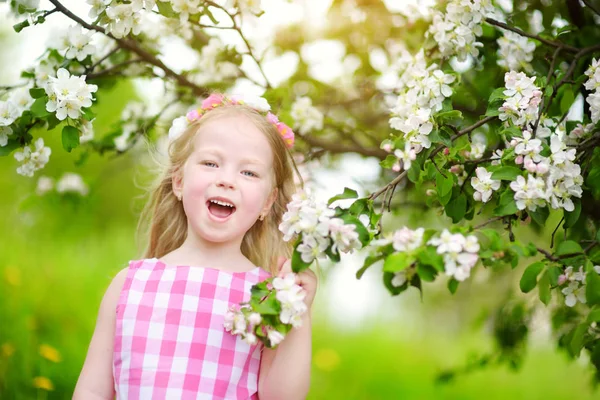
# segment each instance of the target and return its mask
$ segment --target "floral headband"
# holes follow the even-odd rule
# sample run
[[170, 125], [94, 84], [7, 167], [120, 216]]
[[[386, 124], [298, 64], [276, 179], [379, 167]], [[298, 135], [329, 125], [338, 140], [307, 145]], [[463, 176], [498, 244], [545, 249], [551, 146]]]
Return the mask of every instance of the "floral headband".
[[270, 106], [265, 98], [260, 97], [234, 96], [228, 97], [222, 94], [212, 94], [202, 102], [199, 108], [191, 110], [184, 116], [176, 118], [173, 122], [168, 134], [170, 142], [177, 139], [186, 129], [190, 125], [199, 119], [209, 111], [224, 105], [245, 105], [266, 116], [267, 120], [276, 127], [287, 147], [290, 148], [294, 145], [294, 133], [291, 128], [279, 120], [277, 116], [270, 112]]

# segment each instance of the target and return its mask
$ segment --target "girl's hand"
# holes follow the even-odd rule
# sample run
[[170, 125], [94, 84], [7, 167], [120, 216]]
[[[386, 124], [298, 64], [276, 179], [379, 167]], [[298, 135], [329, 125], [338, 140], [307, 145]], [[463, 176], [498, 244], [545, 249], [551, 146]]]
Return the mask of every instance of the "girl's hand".
[[[306, 296], [304, 300], [305, 303], [309, 309], [311, 308], [316, 292], [318, 284], [317, 276], [311, 269], [306, 269], [296, 275], [296, 283], [303, 288], [306, 292]], [[284, 257], [279, 257], [278, 261], [279, 277], [284, 277], [288, 272], [293, 272], [291, 266], [291, 260]]]

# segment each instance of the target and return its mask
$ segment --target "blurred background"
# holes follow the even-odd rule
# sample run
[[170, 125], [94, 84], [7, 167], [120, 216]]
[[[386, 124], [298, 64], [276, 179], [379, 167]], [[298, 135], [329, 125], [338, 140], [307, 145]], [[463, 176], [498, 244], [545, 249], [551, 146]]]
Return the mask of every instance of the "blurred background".
[[[520, 304], [528, 301], [518, 290], [517, 274], [507, 275], [478, 268], [470, 280], [461, 285], [456, 295], [451, 296], [443, 282], [427, 285], [422, 296], [413, 288], [397, 297], [391, 297], [381, 282], [381, 267], [374, 266], [358, 281], [355, 276], [365, 254], [343, 255], [341, 264], [321, 266], [321, 284], [314, 307], [313, 360], [311, 399], [598, 399], [600, 394], [591, 387], [591, 373], [583, 357], [574, 363], [552, 345], [547, 313], [542, 308], [528, 316], [532, 327], [527, 341], [516, 346], [509, 362], [491, 363], [497, 353], [499, 337], [518, 336], [508, 317], [504, 326], [497, 321], [504, 317], [498, 310], [506, 308], [518, 313]], [[83, 165], [76, 165], [82, 154], [79, 148], [69, 155], [61, 147], [59, 130], [41, 133], [52, 152], [49, 164], [32, 179], [16, 174], [17, 163], [12, 156], [0, 158], [0, 388], [0, 399], [70, 399], [87, 350], [102, 295], [115, 273], [142, 254], [135, 228], [152, 174], [147, 148], [141, 143], [123, 155], [91, 153]], [[383, 184], [378, 160], [352, 155], [342, 155], [306, 165], [307, 177], [318, 198], [324, 200], [350, 187], [364, 194]], [[31, 65], [42, 51], [52, 28], [65, 22], [57, 15], [41, 26], [29, 28], [18, 35], [10, 27], [17, 22], [0, 3], [0, 86], [15, 83], [21, 69]], [[317, 32], [343, 18], [377, 22], [351, 4], [332, 11], [332, 0], [292, 2], [299, 8], [291, 13], [289, 1], [263, 1], [265, 12], [253, 33], [256, 39], [270, 34], [283, 23], [305, 23]], [[154, 81], [118, 84], [98, 102], [94, 127], [97, 133], [109, 131], [130, 101], [142, 101], [152, 108]], [[324, 40], [307, 48], [301, 57], [314, 60], [314, 78], [333, 82], [353, 72], [351, 62], [335, 55], [336, 41]], [[399, 190], [402, 212], [385, 220], [386, 231], [406, 226], [441, 227], [441, 217]], [[381, 3], [410, 20], [411, 16], [426, 11], [431, 2], [388, 1]], [[63, 191], [45, 190], [39, 179], [42, 175], [58, 182], [68, 173], [77, 173], [84, 180]], [[297, 62], [290, 55], [272, 60], [269, 75], [275, 77], [280, 70], [282, 80], [294, 73]], [[86, 10], [81, 1], [64, 1], [73, 11]], [[520, 233], [531, 238], [549, 236], [549, 232], [524, 231]], [[257, 90], [248, 82], [241, 82], [237, 90]], [[177, 54], [176, 42], [168, 49]], [[341, 32], [337, 44], [345, 40]], [[498, 333], [498, 325], [507, 329]]]

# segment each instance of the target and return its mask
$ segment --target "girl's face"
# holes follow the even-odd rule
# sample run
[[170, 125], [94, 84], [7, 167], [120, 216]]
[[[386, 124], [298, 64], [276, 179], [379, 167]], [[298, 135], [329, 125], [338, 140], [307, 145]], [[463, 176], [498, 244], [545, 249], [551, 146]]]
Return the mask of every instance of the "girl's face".
[[255, 224], [261, 213], [266, 215], [274, 201], [277, 193], [274, 188], [273, 154], [267, 138], [245, 115], [236, 114], [220, 116], [203, 124], [193, 139], [194, 150], [183, 166], [182, 176], [173, 180], [175, 194], [181, 193], [184, 208], [188, 222], [188, 233], [207, 241], [221, 243], [241, 241], [246, 232]]

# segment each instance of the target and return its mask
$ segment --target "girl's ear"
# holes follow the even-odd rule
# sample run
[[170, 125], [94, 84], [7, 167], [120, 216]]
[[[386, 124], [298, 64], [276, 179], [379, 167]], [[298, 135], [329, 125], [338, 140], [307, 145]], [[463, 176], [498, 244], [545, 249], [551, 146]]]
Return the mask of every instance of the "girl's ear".
[[173, 174], [171, 179], [172, 181], [172, 187], [174, 195], [179, 199], [180, 198], [181, 198], [183, 187], [183, 178], [179, 168], [173, 172]]
[[268, 198], [264, 208], [262, 214], [266, 216], [270, 211], [278, 196], [278, 189], [279, 188], [275, 187]]

